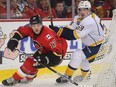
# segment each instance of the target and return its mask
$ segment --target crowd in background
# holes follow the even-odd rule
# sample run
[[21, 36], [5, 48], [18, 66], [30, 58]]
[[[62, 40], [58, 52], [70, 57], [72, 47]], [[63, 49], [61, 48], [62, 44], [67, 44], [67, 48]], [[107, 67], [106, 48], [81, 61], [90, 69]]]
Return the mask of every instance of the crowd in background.
[[[40, 15], [43, 19], [47, 19], [51, 17], [50, 16], [49, 1], [47, 0], [10, 0], [10, 17], [13, 18], [17, 19], [18, 18], [22, 19], [29, 18], [34, 15]], [[72, 0], [50, 0], [52, 16], [54, 18], [72, 18]], [[88, 0], [91, 2], [92, 8], [92, 12], [96, 13], [100, 18], [108, 18], [112, 17], [112, 11], [114, 8], [113, 4], [113, 0]], [[6, 18], [7, 9], [6, 0], [0, 0], [0, 19], [2, 19]], [[78, 13], [78, 5], [79, 1], [82, 1], [80, 0], [75, 0], [75, 15], [79, 14]]]

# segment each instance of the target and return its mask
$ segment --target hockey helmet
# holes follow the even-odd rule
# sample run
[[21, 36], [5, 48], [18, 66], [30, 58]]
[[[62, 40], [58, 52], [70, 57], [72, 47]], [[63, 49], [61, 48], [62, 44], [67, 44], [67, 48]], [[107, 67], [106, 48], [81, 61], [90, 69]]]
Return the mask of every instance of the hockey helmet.
[[33, 15], [30, 19], [30, 22], [31, 26], [33, 24], [42, 24], [42, 18], [38, 15], [34, 16]]
[[78, 6], [78, 9], [83, 8], [91, 9], [91, 5], [89, 1], [81, 1]]

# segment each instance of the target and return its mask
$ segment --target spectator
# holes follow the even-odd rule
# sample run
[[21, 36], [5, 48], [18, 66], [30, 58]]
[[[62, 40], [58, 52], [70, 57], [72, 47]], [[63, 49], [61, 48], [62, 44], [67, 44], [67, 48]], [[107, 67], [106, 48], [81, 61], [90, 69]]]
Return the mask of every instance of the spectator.
[[100, 18], [107, 17], [109, 17], [110, 13], [110, 11], [111, 7], [109, 2], [107, 1], [109, 0], [90, 0], [92, 5], [92, 11], [97, 14]]
[[110, 15], [111, 5], [109, 0], [104, 0], [103, 3], [102, 7], [103, 9], [104, 17], [110, 17]]
[[[67, 16], [68, 18], [72, 18], [72, 6], [67, 6]], [[77, 10], [78, 6], [78, 5], [81, 0], [75, 0], [75, 15], [79, 14], [78, 13], [78, 8]], [[70, 1], [71, 0], [69, 0], [69, 1]], [[70, 5], [70, 4], [69, 3], [69, 5]]]
[[64, 6], [62, 1], [57, 1], [55, 9], [56, 10], [56, 14], [57, 18], [66, 18], [66, 13], [67, 15], [66, 9], [64, 9]]
[[[114, 16], [113, 15], [112, 11], [115, 9], [116, 9], [116, 0], [111, 0], [111, 6], [109, 18], [110, 17]], [[109, 1], [110, 3], [110, 0]]]
[[30, 17], [38, 14], [36, 4], [36, 0], [26, 0], [27, 2], [27, 3], [24, 8], [23, 13], [25, 18], [30, 18]]
[[72, 0], [62, 0], [65, 2], [66, 6], [71, 6], [72, 4]]
[[0, 19], [6, 18], [6, 0], [0, 0]]
[[116, 9], [116, 0], [111, 0], [111, 4], [114, 9]]
[[[38, 8], [38, 12], [42, 18], [47, 19], [50, 17], [50, 11], [49, 7], [48, 0], [40, 0], [39, 4], [40, 2], [40, 8]], [[56, 18], [56, 13], [54, 8], [51, 8], [53, 18]]]
[[75, 0], [75, 15], [79, 14], [78, 13], [78, 8], [77, 10], [78, 6], [78, 5], [81, 0]]
[[92, 8], [92, 12], [96, 13], [97, 9], [96, 11], [96, 6], [94, 4], [95, 0], [90, 0], [90, 1]]
[[11, 18], [22, 18], [22, 14], [19, 8], [18, 8], [16, 0], [10, 0], [10, 12]]
[[18, 6], [21, 12], [23, 11], [26, 4], [26, 1], [22, 0], [18, 0], [17, 3]]
[[56, 5], [53, 3], [57, 3], [57, 1], [64, 1], [62, 0], [50, 0], [51, 4], [51, 7], [54, 8], [55, 8]]
[[67, 14], [67, 18], [72, 18], [72, 8], [73, 7], [69, 6], [66, 8]]
[[40, 0], [36, 0], [36, 4], [39, 9], [40, 7]]
[[99, 0], [90, 0], [92, 7], [92, 12], [93, 12], [98, 16], [101, 18], [105, 17], [104, 16], [103, 7], [100, 5]]

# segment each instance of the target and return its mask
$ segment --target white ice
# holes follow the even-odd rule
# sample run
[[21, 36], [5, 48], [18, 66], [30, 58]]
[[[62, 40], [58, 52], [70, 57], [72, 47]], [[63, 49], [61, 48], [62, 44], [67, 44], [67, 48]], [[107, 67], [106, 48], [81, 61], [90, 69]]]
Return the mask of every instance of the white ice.
[[[57, 76], [54, 77], [54, 76], [50, 78], [49, 76], [49, 78], [44, 76], [42, 77], [38, 77], [33, 80], [34, 81], [26, 84], [17, 84], [14, 86], [9, 86], [12, 87], [78, 87], [73, 84], [69, 82], [64, 84], [60, 84], [56, 83], [55, 79], [56, 81], [56, 77], [57, 78], [59, 77]], [[0, 87], [5, 87], [7, 86], [3, 86], [0, 82]]]

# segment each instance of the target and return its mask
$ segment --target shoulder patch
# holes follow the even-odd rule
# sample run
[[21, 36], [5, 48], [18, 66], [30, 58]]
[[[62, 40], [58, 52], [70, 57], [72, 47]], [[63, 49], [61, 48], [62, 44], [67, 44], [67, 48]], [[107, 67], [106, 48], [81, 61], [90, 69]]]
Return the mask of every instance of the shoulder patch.
[[77, 25], [79, 25], [82, 20], [83, 19], [79, 18], [77, 20]]
[[44, 37], [48, 40], [49, 40], [53, 37], [49, 34], [48, 34]]

